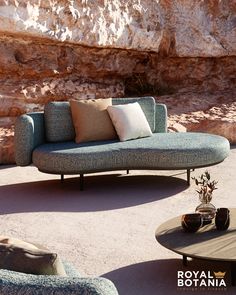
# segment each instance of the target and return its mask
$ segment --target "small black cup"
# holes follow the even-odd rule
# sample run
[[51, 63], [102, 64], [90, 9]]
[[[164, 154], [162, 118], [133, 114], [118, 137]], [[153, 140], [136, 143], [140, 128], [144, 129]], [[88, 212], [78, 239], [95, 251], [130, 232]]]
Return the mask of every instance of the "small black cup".
[[182, 228], [187, 232], [195, 232], [203, 225], [203, 221], [202, 216], [200, 213], [193, 213], [191, 214], [186, 214], [182, 216], [181, 221]]
[[228, 208], [218, 208], [216, 212], [215, 221], [215, 223], [217, 230], [227, 230], [230, 224], [230, 212]]

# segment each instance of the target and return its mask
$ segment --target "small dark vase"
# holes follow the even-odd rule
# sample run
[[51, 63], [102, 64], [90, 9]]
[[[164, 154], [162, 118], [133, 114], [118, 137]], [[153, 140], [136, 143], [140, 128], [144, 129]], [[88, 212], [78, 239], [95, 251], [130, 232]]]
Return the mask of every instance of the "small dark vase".
[[217, 230], [227, 230], [229, 226], [230, 222], [230, 212], [228, 208], [218, 208], [216, 212], [215, 223]]
[[192, 232], [192, 233], [197, 231], [203, 224], [203, 219], [201, 214], [199, 213], [193, 213], [191, 214], [186, 214], [182, 216], [181, 221], [182, 228], [187, 232]]

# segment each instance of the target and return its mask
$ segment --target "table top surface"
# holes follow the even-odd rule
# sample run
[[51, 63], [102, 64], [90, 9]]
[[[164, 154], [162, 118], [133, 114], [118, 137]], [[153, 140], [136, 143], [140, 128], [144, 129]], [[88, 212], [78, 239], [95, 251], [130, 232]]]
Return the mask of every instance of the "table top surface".
[[188, 233], [183, 230], [181, 226], [181, 216], [171, 219], [162, 224], [157, 228], [156, 233], [156, 239], [160, 244], [168, 249], [173, 251], [177, 253], [188, 257], [205, 259], [210, 260], [236, 261], [236, 208], [232, 209], [231, 207], [230, 212], [230, 225], [227, 231], [218, 231], [215, 227], [214, 221], [212, 224], [204, 226], [195, 233]]

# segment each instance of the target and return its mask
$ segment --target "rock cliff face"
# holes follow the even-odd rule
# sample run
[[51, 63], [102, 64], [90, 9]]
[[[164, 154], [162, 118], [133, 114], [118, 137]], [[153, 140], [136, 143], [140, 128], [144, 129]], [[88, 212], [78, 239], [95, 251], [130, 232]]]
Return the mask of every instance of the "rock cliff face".
[[[45, 103], [51, 100], [63, 100], [71, 98], [85, 99], [103, 97], [150, 94], [158, 96], [158, 100], [166, 102], [171, 111], [170, 123], [177, 122], [182, 124], [189, 130], [219, 131], [218, 125], [225, 121], [226, 114], [235, 112], [236, 60], [236, 0], [173, 0], [144, 0], [89, 0], [51, 0], [40, 1], [0, 0], [0, 163], [14, 163], [13, 126], [16, 116], [29, 111], [42, 110]], [[224, 129], [235, 130], [235, 118], [233, 114], [221, 132], [235, 143], [230, 131], [225, 133]], [[204, 121], [195, 118], [202, 115], [200, 106], [204, 105]], [[187, 107], [191, 109], [191, 117], [185, 116]], [[183, 114], [179, 114], [179, 106], [184, 107]], [[194, 124], [190, 124], [192, 115], [196, 120]], [[192, 106], [197, 106], [196, 113]]]
[[2, 32], [26, 36], [45, 38], [59, 42], [66, 42], [93, 47], [129, 49], [144, 51], [152, 51], [158, 53], [163, 50], [170, 55], [185, 57], [212, 57], [230, 55], [235, 55], [236, 51], [235, 29], [236, 19], [235, 13], [236, 5], [235, 0], [161, 0], [157, 1], [153, 0], [90, 0], [52, 0], [41, 1], [37, 0], [26, 1], [14, 0], [1, 0], [1, 18], [0, 23]]
[[192, 93], [176, 94], [169, 96], [162, 96], [157, 99], [169, 106], [168, 110], [169, 116], [169, 126], [170, 130], [183, 132], [188, 131], [196, 131], [209, 132], [211, 133], [225, 136], [232, 143], [236, 143], [236, 90], [234, 91], [214, 92], [214, 94], [208, 93]]

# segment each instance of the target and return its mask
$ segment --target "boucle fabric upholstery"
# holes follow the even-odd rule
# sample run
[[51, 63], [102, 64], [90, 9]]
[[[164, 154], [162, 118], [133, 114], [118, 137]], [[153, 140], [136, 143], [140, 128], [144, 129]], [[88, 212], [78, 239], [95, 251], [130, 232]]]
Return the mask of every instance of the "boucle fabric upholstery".
[[[71, 110], [69, 102], [49, 102], [45, 107], [45, 112], [44, 110], [45, 117], [45, 121], [46, 137], [47, 141], [52, 142], [67, 141], [74, 140], [75, 136], [75, 132], [74, 128], [71, 114]], [[140, 98], [112, 98], [112, 104], [121, 104], [138, 101], [142, 109], [146, 116], [152, 131], [154, 131], [155, 127], [155, 101], [153, 97], [144, 97]]]
[[[46, 141], [46, 137], [45, 133], [46, 131], [45, 116], [43, 112], [35, 112], [20, 116], [17, 118], [15, 126], [15, 156], [16, 164], [20, 166], [26, 166], [32, 164], [32, 153], [35, 148]], [[153, 97], [143, 97], [141, 98], [113, 98], [112, 100], [113, 104], [120, 104], [138, 101], [149, 123], [150, 127], [153, 132], [167, 132], [167, 114], [166, 105], [155, 103]], [[67, 133], [66, 137], [68, 141], [70, 140], [74, 140], [75, 134], [71, 116], [69, 102], [50, 102], [47, 106], [51, 113], [58, 106], [60, 111], [56, 112], [55, 116], [63, 117], [63, 120], [58, 120], [56, 124], [53, 125], [51, 132], [54, 132], [54, 139], [63, 136], [64, 133]]]
[[5, 270], [0, 270], [0, 294], [4, 295], [72, 295], [119, 295], [115, 287], [112, 282], [107, 279], [103, 278], [84, 278], [80, 277], [73, 267], [72, 267], [67, 263], [64, 265], [68, 276], [66, 277], [55, 276], [37, 275], [33, 275], [16, 272]]
[[57, 143], [50, 143], [42, 145], [35, 149], [33, 153], [33, 163], [41, 172], [72, 174], [109, 170], [130, 169], [183, 169], [209, 166], [223, 161], [228, 155], [229, 151], [229, 142], [224, 137], [202, 133], [155, 133], [150, 137], [123, 142], [116, 140], [85, 143], [77, 144], [73, 142]]
[[[156, 123], [151, 128], [155, 132], [152, 137], [123, 142], [117, 140], [105, 141], [101, 141], [77, 144], [73, 141], [52, 143], [45, 143], [43, 113], [30, 114], [19, 117], [16, 124], [16, 163], [19, 165], [29, 165], [33, 159], [33, 163], [37, 166], [40, 171], [59, 174], [74, 174], [101, 171], [123, 169], [186, 169], [202, 167], [216, 164], [224, 160], [228, 155], [230, 150], [228, 140], [223, 137], [209, 134], [193, 133], [166, 133], [167, 129], [167, 113], [166, 106], [161, 104], [155, 104], [154, 99], [149, 97], [143, 97], [138, 101], [147, 118], [151, 127], [151, 122]], [[125, 98], [121, 99], [112, 99], [114, 104], [128, 103], [137, 101], [137, 98]], [[59, 102], [55, 104], [65, 104]], [[69, 106], [69, 102], [65, 102]]]
[[166, 105], [157, 103], [155, 106], [155, 128], [153, 132], [158, 133], [163, 133], [167, 132], [167, 110]]
[[49, 103], [45, 105], [44, 114], [45, 118], [45, 122], [46, 140], [50, 142], [54, 142], [74, 140], [75, 136], [75, 132], [73, 124], [69, 102], [49, 102]]
[[17, 165], [24, 166], [30, 165], [32, 162], [32, 153], [35, 147], [45, 142], [45, 137], [44, 114], [41, 112], [36, 112], [34, 113], [30, 113], [21, 116], [17, 118], [15, 125], [15, 138], [14, 136], [15, 144], [15, 158]]

